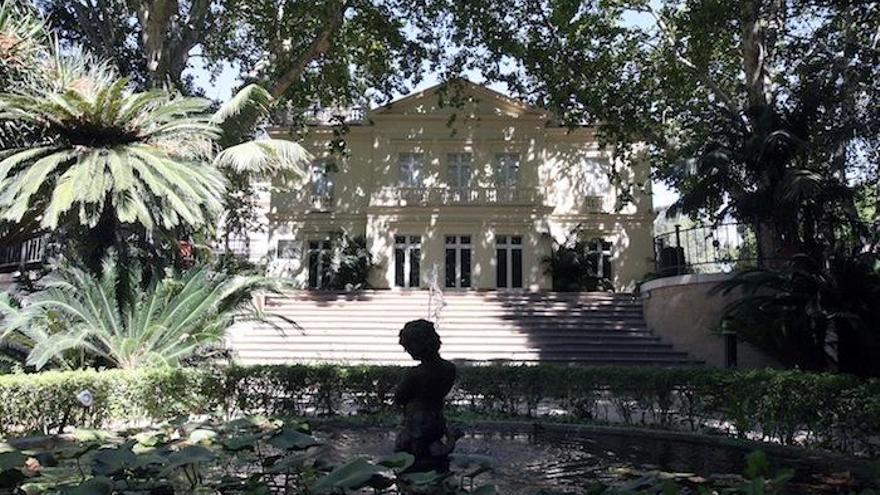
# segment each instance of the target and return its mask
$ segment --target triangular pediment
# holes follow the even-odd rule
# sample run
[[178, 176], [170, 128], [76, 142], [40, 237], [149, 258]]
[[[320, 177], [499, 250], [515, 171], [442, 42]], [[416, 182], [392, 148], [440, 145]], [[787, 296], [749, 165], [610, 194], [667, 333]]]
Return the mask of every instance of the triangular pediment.
[[370, 110], [369, 117], [415, 116], [447, 118], [454, 113], [457, 118], [517, 118], [550, 119], [550, 112], [537, 108], [493, 90], [464, 79], [457, 79], [446, 83], [440, 84], [394, 101], [386, 105]]

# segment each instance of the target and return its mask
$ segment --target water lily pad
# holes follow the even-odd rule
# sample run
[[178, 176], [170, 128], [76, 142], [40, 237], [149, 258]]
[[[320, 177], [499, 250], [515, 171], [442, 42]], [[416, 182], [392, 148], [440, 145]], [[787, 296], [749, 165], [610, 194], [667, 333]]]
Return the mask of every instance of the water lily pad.
[[398, 472], [406, 470], [413, 465], [415, 458], [413, 455], [406, 452], [397, 452], [395, 454], [381, 458], [377, 462], [377, 464], [394, 470]]
[[222, 442], [223, 447], [227, 450], [234, 452], [245, 450], [253, 450], [261, 439], [263, 438], [263, 434], [258, 433], [256, 434], [249, 434], [236, 436], [224, 439]]
[[5, 471], [11, 469], [22, 467], [27, 459], [27, 456], [17, 451], [8, 452], [0, 453], [0, 471]]
[[97, 475], [112, 475], [133, 467], [138, 458], [131, 450], [131, 442], [117, 448], [103, 448], [96, 453], [93, 460], [92, 472]]
[[112, 433], [106, 431], [94, 429], [75, 429], [72, 435], [78, 442], [103, 442], [115, 437]]
[[474, 454], [454, 454], [450, 456], [451, 465], [455, 470], [460, 471], [463, 476], [473, 478], [483, 473], [491, 471], [494, 467], [495, 463], [495, 459], [489, 456]]
[[373, 476], [382, 471], [382, 468], [371, 463], [367, 460], [363, 458], [357, 458], [336, 468], [323, 478], [319, 479], [312, 488], [315, 493], [333, 493], [341, 491], [356, 490], [367, 486]]
[[442, 481], [452, 475], [449, 473], [444, 474], [433, 471], [424, 472], [408, 473], [401, 476], [401, 477], [407, 484], [416, 486], [433, 485], [442, 482]]
[[113, 484], [110, 479], [103, 477], [96, 477], [85, 481], [76, 487], [64, 489], [62, 492], [63, 495], [108, 495], [112, 493], [113, 489]]
[[138, 433], [132, 437], [135, 440], [141, 445], [147, 447], [154, 447], [165, 442], [166, 436], [164, 432], [155, 430], [151, 430]]
[[269, 440], [269, 444], [276, 448], [283, 450], [288, 450], [293, 449], [300, 450], [314, 446], [321, 445], [321, 442], [309, 435], [304, 434], [290, 427], [285, 427]]
[[215, 431], [207, 429], [196, 429], [191, 432], [188, 437], [187, 442], [191, 444], [205, 443], [208, 444], [212, 443], [218, 435]]
[[472, 493], [472, 495], [497, 495], [497, 488], [493, 485], [484, 485], [475, 489]]
[[196, 445], [189, 446], [177, 452], [172, 453], [167, 457], [168, 464], [163, 473], [182, 466], [198, 463], [210, 462], [215, 459], [214, 454], [208, 449], [202, 446]]

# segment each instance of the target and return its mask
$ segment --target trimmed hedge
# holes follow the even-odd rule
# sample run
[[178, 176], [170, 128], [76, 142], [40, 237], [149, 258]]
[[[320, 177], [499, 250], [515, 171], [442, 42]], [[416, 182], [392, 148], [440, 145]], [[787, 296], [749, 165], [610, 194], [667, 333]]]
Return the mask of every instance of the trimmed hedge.
[[[610, 422], [715, 433], [871, 455], [880, 453], [880, 382], [841, 375], [772, 370], [736, 371], [696, 368], [569, 367], [541, 366], [486, 366], [462, 367], [450, 403], [451, 408], [485, 415], [511, 417], [552, 416], [553, 420]], [[391, 400], [404, 368], [376, 366], [288, 365], [278, 366], [234, 367], [213, 370], [195, 369], [82, 371], [0, 375], [0, 433], [51, 432], [69, 415], [69, 424], [85, 427], [112, 427], [144, 421], [161, 421], [188, 414], [214, 414], [224, 417], [253, 414], [310, 416], [384, 413], [393, 412]], [[75, 394], [87, 388], [95, 395], [94, 405], [88, 409], [79, 404]]]

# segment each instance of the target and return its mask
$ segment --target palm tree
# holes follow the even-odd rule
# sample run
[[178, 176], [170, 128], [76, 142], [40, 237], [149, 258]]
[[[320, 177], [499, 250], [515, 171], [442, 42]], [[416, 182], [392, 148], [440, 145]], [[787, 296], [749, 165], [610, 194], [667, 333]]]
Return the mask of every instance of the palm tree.
[[85, 229], [83, 243], [96, 246], [85, 258], [97, 263], [111, 246], [120, 245], [126, 232], [136, 232], [142, 237], [183, 228], [195, 229], [205, 226], [220, 209], [226, 179], [211, 163], [213, 140], [219, 136], [219, 128], [212, 123], [207, 100], [173, 96], [161, 91], [138, 93], [131, 90], [127, 80], [119, 78], [105, 65], [84, 56], [58, 57], [49, 63], [51, 76], [43, 89], [25, 88], [0, 94], [0, 120], [17, 125], [33, 125], [43, 132], [40, 140], [6, 151], [0, 164], [0, 220], [16, 223], [33, 224], [47, 230], [68, 227]]
[[[97, 276], [70, 264], [58, 266], [44, 290], [35, 294], [22, 309], [5, 294], [0, 295], [0, 344], [11, 349], [26, 350], [26, 363], [39, 369], [49, 364], [70, 368], [91, 364], [108, 365], [121, 368], [173, 365], [201, 350], [218, 344], [235, 318], [266, 320], [265, 315], [253, 305], [252, 296], [256, 290], [278, 290], [278, 282], [259, 276], [238, 276], [215, 272], [203, 266], [193, 268], [181, 276], [157, 280], [142, 289], [141, 272], [137, 267], [119, 267], [111, 256], [104, 260], [101, 274]], [[117, 293], [122, 286], [126, 292], [120, 299]]]

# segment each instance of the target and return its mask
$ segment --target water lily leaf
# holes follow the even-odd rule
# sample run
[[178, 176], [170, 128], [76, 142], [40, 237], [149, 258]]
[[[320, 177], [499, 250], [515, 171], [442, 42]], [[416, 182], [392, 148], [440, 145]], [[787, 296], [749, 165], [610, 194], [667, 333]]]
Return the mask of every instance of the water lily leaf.
[[20, 467], [22, 467], [27, 459], [27, 457], [19, 452], [5, 452], [0, 454], [0, 471], [4, 471]]
[[56, 452], [60, 458], [77, 459], [92, 451], [101, 447], [101, 443], [95, 442], [87, 442], [83, 443], [78, 443], [68, 446], [66, 446]]
[[75, 439], [80, 442], [103, 442], [113, 438], [115, 436], [111, 433], [106, 431], [94, 429], [81, 429], [77, 428], [72, 434]]
[[304, 462], [312, 457], [311, 455], [300, 453], [296, 453], [281, 457], [274, 461], [266, 470], [267, 473], [281, 473], [298, 470], [302, 468]]
[[177, 452], [172, 453], [168, 457], [168, 464], [163, 473], [177, 468], [186, 465], [205, 462], [210, 462], [214, 460], [215, 456], [210, 450], [202, 446], [196, 445], [189, 446]]
[[164, 466], [169, 461], [165, 458], [155, 453], [145, 453], [143, 454], [138, 454], [135, 461], [132, 465], [132, 469], [141, 469], [153, 466]]
[[315, 493], [334, 493], [339, 491], [352, 490], [356, 490], [367, 486], [373, 476], [378, 473], [383, 469], [362, 458], [355, 458], [355, 459], [336, 468], [323, 478], [319, 479], [312, 488]]
[[322, 445], [319, 441], [313, 437], [302, 433], [290, 427], [285, 427], [278, 433], [271, 438], [268, 443], [274, 447], [283, 450], [295, 449], [300, 450], [313, 446]]
[[433, 471], [423, 472], [408, 473], [401, 476], [402, 479], [408, 484], [416, 486], [433, 485], [438, 483], [451, 476], [451, 473], [442, 474], [432, 470]]
[[111, 480], [105, 477], [96, 477], [85, 481], [76, 487], [64, 489], [62, 492], [63, 495], [111, 495], [113, 488], [113, 484]]
[[205, 429], [196, 429], [191, 432], [188, 437], [187, 442], [193, 444], [204, 443], [211, 444], [218, 435], [216, 431]]
[[474, 490], [471, 495], [497, 495], [497, 488], [493, 485], [482, 485]]
[[376, 463], [380, 465], [394, 470], [398, 472], [406, 470], [413, 465], [415, 458], [413, 455], [406, 452], [397, 452], [395, 454], [381, 458]]
[[223, 447], [227, 450], [235, 452], [243, 450], [252, 450], [262, 438], [264, 434], [250, 434], [246, 435], [238, 436], [225, 439], [222, 442]]
[[22, 481], [26, 478], [22, 471], [18, 469], [9, 469], [5, 470], [0, 470], [0, 489], [3, 489], [3, 493], [14, 488]]
[[154, 431], [147, 431], [136, 434], [132, 438], [137, 441], [141, 445], [147, 447], [154, 447], [165, 442], [166, 436], [164, 432], [152, 430]]
[[460, 471], [463, 476], [472, 478], [484, 473], [493, 470], [495, 463], [495, 459], [491, 457], [477, 454], [454, 454], [450, 456], [451, 463], [451, 467]]
[[133, 467], [137, 460], [137, 456], [131, 450], [132, 443], [128, 443], [118, 448], [103, 448], [96, 453], [93, 460], [92, 473], [98, 475], [112, 475], [127, 469]]

